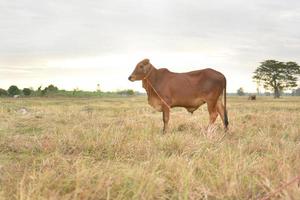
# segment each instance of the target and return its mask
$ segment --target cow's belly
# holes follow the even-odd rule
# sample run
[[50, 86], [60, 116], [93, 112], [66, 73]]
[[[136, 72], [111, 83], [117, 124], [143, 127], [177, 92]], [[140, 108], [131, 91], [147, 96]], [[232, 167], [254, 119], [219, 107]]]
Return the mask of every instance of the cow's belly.
[[172, 107], [183, 107], [187, 109], [189, 113], [190, 112], [192, 113], [196, 110], [202, 105], [206, 103], [206, 102], [203, 98], [199, 97], [197, 98], [193, 97], [189, 98], [190, 97], [185, 97], [183, 98], [173, 98], [172, 101]]
[[190, 97], [186, 96], [186, 97], [177, 98], [173, 98], [172, 101], [174, 104], [174, 106], [190, 108], [197, 108], [205, 103], [205, 100], [201, 97]]
[[160, 112], [162, 111], [162, 103], [160, 99], [153, 97], [149, 98], [148, 97], [148, 102], [150, 106], [151, 106], [156, 110]]
[[189, 112], [190, 112], [192, 113], [196, 110], [202, 105], [206, 103], [204, 100], [201, 100], [193, 102], [193, 104], [192, 105], [184, 106], [188, 111]]

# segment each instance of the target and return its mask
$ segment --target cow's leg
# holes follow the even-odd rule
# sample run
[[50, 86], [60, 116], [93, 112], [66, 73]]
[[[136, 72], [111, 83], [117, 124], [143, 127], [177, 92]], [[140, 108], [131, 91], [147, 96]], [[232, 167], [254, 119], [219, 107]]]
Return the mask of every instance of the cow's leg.
[[225, 123], [224, 118], [225, 120], [224, 106], [222, 102], [222, 100], [218, 100], [216, 107], [217, 107], [217, 111], [221, 117], [222, 121], [225, 127]]
[[218, 115], [216, 103], [211, 102], [207, 102], [209, 114], [209, 124], [207, 128], [207, 133], [209, 137], [210, 137], [212, 133], [214, 133], [215, 128], [214, 125], [213, 125], [216, 120], [216, 119]]
[[218, 116], [217, 107], [216, 103], [213, 101], [211, 102], [207, 102], [208, 109], [209, 115], [209, 124], [208, 128], [211, 127], [216, 120], [217, 116]]
[[168, 124], [169, 120], [170, 110], [168, 107], [163, 107], [162, 111], [163, 113], [163, 123], [164, 121], [163, 133], [166, 133], [168, 130]]

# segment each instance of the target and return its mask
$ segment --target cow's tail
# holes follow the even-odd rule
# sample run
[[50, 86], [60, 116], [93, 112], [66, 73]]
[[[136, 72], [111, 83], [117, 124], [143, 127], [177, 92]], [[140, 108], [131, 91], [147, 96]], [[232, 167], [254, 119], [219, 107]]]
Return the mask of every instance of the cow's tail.
[[229, 123], [228, 120], [227, 110], [226, 103], [227, 94], [226, 93], [226, 78], [224, 77], [225, 82], [224, 87], [224, 123], [226, 130], [227, 128]]

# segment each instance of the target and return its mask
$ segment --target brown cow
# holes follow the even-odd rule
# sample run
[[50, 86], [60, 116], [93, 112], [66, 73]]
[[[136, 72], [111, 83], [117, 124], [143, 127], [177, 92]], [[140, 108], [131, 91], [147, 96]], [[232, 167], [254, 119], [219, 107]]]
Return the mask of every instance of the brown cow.
[[[207, 103], [210, 120], [209, 125], [213, 125], [219, 113], [221, 117], [226, 131], [228, 124], [228, 120], [226, 106], [226, 77], [221, 73], [212, 69], [206, 69], [182, 73], [174, 73], [165, 68], [157, 69], [150, 63], [149, 59], [144, 59], [136, 65], [135, 69], [128, 79], [132, 81], [142, 80], [143, 84], [148, 96], [148, 102], [152, 107], [158, 111], [163, 112], [163, 118], [164, 126], [163, 131], [166, 132], [168, 127], [170, 108], [175, 107], [183, 107], [192, 113], [202, 105]], [[222, 101], [222, 96], [224, 92], [224, 107]]]
[[249, 95], [248, 98], [248, 100], [256, 100], [256, 95]]

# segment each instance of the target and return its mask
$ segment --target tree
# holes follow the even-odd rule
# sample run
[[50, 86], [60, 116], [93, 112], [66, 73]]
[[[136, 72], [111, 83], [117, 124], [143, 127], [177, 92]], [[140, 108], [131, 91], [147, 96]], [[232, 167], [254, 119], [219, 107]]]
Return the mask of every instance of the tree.
[[23, 94], [26, 96], [30, 96], [32, 94], [32, 90], [29, 88], [24, 88], [23, 90]]
[[274, 93], [274, 98], [278, 98], [280, 97], [280, 93], [287, 89], [291, 89], [297, 86], [297, 76], [300, 75], [300, 67], [297, 63], [293, 62], [286, 62], [286, 63], [274, 60], [267, 60], [263, 62], [262, 61], [260, 66], [254, 71], [254, 75], [253, 78], [259, 85], [263, 85], [263, 87], [267, 90], [272, 90]]
[[8, 92], [4, 89], [0, 88], [0, 96], [7, 96], [8, 94]]
[[44, 89], [48, 91], [46, 92], [57, 92], [58, 90], [59, 89], [55, 86], [51, 84], [52, 85], [50, 85]]
[[8, 91], [7, 91], [10, 96], [19, 95], [20, 93], [20, 91], [18, 87], [14, 85], [13, 85], [9, 87]]
[[244, 91], [242, 87], [240, 87], [237, 91], [238, 96], [244, 96], [245, 95]]
[[47, 94], [56, 93], [58, 91], [58, 87], [55, 86], [51, 84], [52, 85], [50, 85], [42, 90], [41, 91], [41, 95], [43, 96]]

